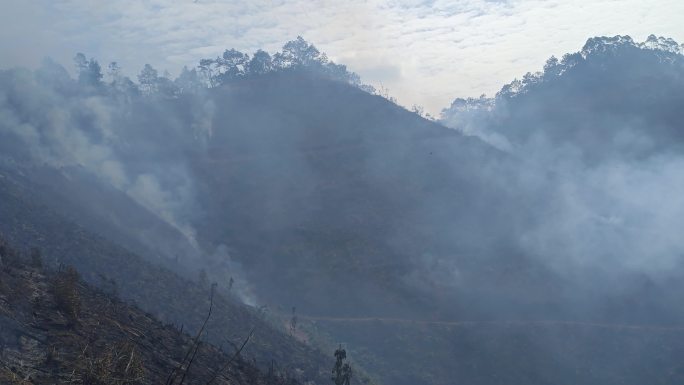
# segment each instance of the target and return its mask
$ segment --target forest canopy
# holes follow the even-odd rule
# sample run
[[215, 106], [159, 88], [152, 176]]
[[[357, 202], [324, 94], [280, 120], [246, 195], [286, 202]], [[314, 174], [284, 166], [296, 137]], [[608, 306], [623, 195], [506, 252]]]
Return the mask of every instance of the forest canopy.
[[[150, 64], [145, 64], [137, 76], [137, 83], [122, 74], [122, 67], [117, 61], [107, 64], [106, 77], [99, 62], [94, 58], [89, 59], [82, 53], [77, 53], [74, 59], [79, 83], [104, 91], [106, 88], [110, 91], [127, 94], [156, 95], [171, 98], [177, 97], [183, 94], [197, 92], [203, 89], [218, 87], [239, 79], [245, 79], [280, 72], [303, 72], [346, 83], [369, 93], [376, 93], [375, 87], [361, 83], [359, 75], [348, 70], [346, 66], [332, 61], [312, 44], [299, 36], [295, 40], [289, 41], [282, 47], [282, 51], [272, 54], [260, 49], [250, 56], [233, 48], [227, 49], [217, 57], [200, 59], [196, 68], [184, 67], [175, 79], [167, 72], [161, 73]], [[47, 59], [49, 71], [62, 74], [64, 79], [69, 73], [58, 64]]]

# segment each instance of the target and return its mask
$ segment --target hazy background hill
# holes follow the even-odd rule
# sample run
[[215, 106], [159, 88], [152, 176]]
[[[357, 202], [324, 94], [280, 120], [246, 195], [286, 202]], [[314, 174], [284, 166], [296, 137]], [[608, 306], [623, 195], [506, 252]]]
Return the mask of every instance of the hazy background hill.
[[[681, 317], [681, 309], [662, 299], [672, 295], [672, 282], [680, 273], [682, 247], [678, 233], [681, 210], [681, 132], [684, 64], [681, 46], [670, 39], [652, 36], [640, 44], [625, 36], [590, 38], [581, 51], [548, 60], [542, 73], [530, 74], [505, 86], [494, 98], [457, 99], [450, 108], [443, 111], [442, 122], [470, 135], [477, 136], [513, 155], [525, 166], [516, 173], [530, 191], [545, 191], [550, 193], [533, 208], [539, 221], [526, 230], [521, 240], [526, 255], [536, 256], [561, 274], [565, 280], [580, 283], [583, 291], [630, 298], [635, 304], [621, 313], [620, 317], [643, 317], [656, 321], [665, 313]], [[660, 303], [658, 311], [637, 312], [636, 303], [644, 303], [645, 297]], [[652, 291], [655, 296], [642, 296], [641, 291]]]
[[[135, 84], [111, 66], [106, 81], [96, 60], [76, 55], [78, 80], [57, 64], [48, 61], [35, 73], [20, 69], [0, 71], [0, 149], [2, 153], [2, 230], [11, 239], [45, 248], [48, 260], [74, 263], [93, 281], [101, 272], [116, 274], [128, 298], [149, 298], [140, 305], [165, 319], [184, 319], [182, 305], [166, 315], [170, 292], [202, 293], [195, 284], [202, 270], [221, 290], [286, 321], [293, 307], [306, 336], [288, 337], [271, 325], [253, 352], [262, 363], [273, 358], [304, 369], [305, 378], [325, 382], [326, 364], [310, 346], [319, 336], [347, 344], [353, 359], [385, 384], [468, 384], [623, 383], [671, 383], [682, 376], [681, 354], [676, 346], [682, 330], [663, 326], [679, 324], [684, 314], [677, 295], [681, 288], [682, 162], [679, 143], [683, 73], [681, 47], [671, 40], [654, 37], [640, 44], [627, 37], [591, 38], [580, 52], [549, 61], [541, 74], [530, 74], [505, 86], [495, 98], [457, 99], [436, 123], [394, 104], [300, 38], [272, 56], [260, 50], [251, 57], [231, 49], [172, 80], [146, 65]], [[241, 314], [237, 329], [259, 321], [248, 308], [230, 305], [230, 314]], [[86, 227], [89, 235], [75, 238], [65, 223]], [[180, 304], [193, 303], [193, 293], [178, 297]], [[40, 228], [29, 238], [20, 228]], [[77, 253], [60, 252], [64, 244]]]
[[580, 52], [564, 55], [560, 60], [552, 56], [546, 63], [542, 73], [529, 73], [502, 88], [495, 98], [458, 99], [442, 113], [442, 122], [467, 130], [467, 124], [475, 130], [501, 136], [514, 149], [537, 150], [532, 155], [539, 156], [540, 148], [555, 148], [559, 153], [555, 158], [567, 158], [573, 156], [590, 166], [616, 158], [635, 161], [681, 152], [681, 104], [684, 99], [682, 73], [684, 66], [681, 47], [675, 41], [651, 35], [644, 43], [635, 43], [629, 36], [620, 36], [589, 39]]

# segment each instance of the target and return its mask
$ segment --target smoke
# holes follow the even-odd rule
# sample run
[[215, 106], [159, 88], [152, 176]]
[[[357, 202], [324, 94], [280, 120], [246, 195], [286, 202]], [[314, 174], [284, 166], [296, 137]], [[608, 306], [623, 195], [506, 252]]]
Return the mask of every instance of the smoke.
[[[0, 75], [0, 132], [3, 144], [3, 152], [17, 160], [22, 160], [25, 166], [48, 165], [57, 169], [83, 168], [132, 198], [139, 204], [182, 233], [194, 248], [198, 248], [195, 232], [188, 219], [189, 212], [196, 206], [194, 184], [183, 158], [161, 159], [162, 154], [158, 151], [151, 151], [150, 140], [161, 142], [162, 137], [151, 138], [146, 136], [150, 131], [135, 133], [131, 127], [136, 125], [132, 117], [135, 108], [130, 101], [114, 98], [107, 94], [54, 75], [68, 76], [62, 67], [48, 61], [36, 73], [18, 69], [3, 71]], [[197, 131], [206, 135], [211, 133], [211, 115], [204, 107], [201, 119], [196, 123]], [[126, 159], [130, 153], [137, 153], [137, 159]], [[65, 84], [69, 85], [67, 89], [59, 88]]]
[[[181, 253], [172, 238], [182, 236], [194, 251], [180, 268], [205, 269], [208, 277], [252, 306], [259, 298], [321, 314], [412, 318], [549, 319], [661, 323], [684, 316], [677, 297], [684, 274], [682, 228], [684, 224], [684, 155], [681, 130], [683, 95], [681, 55], [631, 46], [626, 38], [592, 42], [588, 50], [548, 63], [544, 74], [530, 75], [505, 87], [495, 98], [456, 100], [442, 121], [461, 132], [455, 133], [361, 90], [296, 71], [246, 77], [213, 89], [166, 97], [162, 92], [145, 96], [101, 84], [94, 85], [71, 79], [63, 68], [50, 64], [34, 73], [23, 70], [0, 71], [0, 147], [3, 161], [26, 172], [45, 164], [68, 173], [82, 168], [133, 200], [177, 231], [170, 234], [155, 230], [153, 224], [135, 219], [129, 206], [100, 202], [123, 228], [130, 228], [172, 256]], [[534, 342], [536, 352], [558, 352], [559, 333], [540, 338], [532, 332], [522, 340]], [[396, 335], [382, 339], [363, 336], [360, 345], [396, 352]], [[483, 362], [497, 363], [501, 346], [491, 342]], [[446, 333], [416, 351], [425, 352], [454, 336]], [[507, 336], [503, 330], [495, 338], [473, 335], [478, 344]], [[414, 341], [427, 341], [421, 334]]]
[[243, 268], [242, 264], [231, 256], [231, 252], [228, 246], [220, 243], [212, 253], [204, 259], [210, 268], [209, 277], [214, 281], [225, 287], [226, 285], [231, 294], [236, 296], [244, 303], [251, 306], [256, 306], [259, 302], [251, 284], [246, 280], [247, 275]]
[[[87, 197], [95, 200], [97, 206], [85, 210], [105, 211], [105, 220], [118, 224], [152, 250], [172, 260], [184, 256], [178, 262], [194, 270], [203, 266], [209, 271], [211, 280], [227, 285], [233, 279], [232, 293], [248, 304], [257, 304], [256, 296], [248, 282], [242, 266], [231, 257], [226, 246], [201, 246], [194, 223], [203, 217], [203, 208], [198, 199], [197, 183], [188, 154], [205, 152], [212, 138], [216, 104], [202, 91], [184, 96], [182, 100], [140, 96], [100, 84], [94, 85], [83, 84], [71, 78], [61, 66], [48, 60], [35, 72], [19, 69], [0, 71], [0, 151], [3, 155], [4, 166], [23, 169], [26, 174], [40, 182], [40, 173], [32, 173], [33, 168], [48, 166], [69, 175], [74, 170], [83, 170], [124, 194], [178, 232], [174, 234], [157, 229], [140, 219], [135, 208], [105, 201], [101, 196]], [[177, 240], [173, 236], [182, 236], [184, 243]], [[81, 180], [74, 183], [88, 183]]]
[[542, 257], [560, 272], [569, 271], [571, 267], [595, 266], [617, 271], [624, 269], [658, 275], [668, 271], [678, 264], [684, 244], [678, 230], [684, 223], [684, 179], [680, 171], [684, 163], [684, 157], [659, 157], [644, 163], [613, 161], [590, 168], [575, 164], [566, 164], [555, 169], [555, 185], [549, 201], [541, 203], [540, 222], [522, 235], [521, 244], [533, 255]]
[[[458, 99], [441, 115], [443, 123], [462, 132], [479, 138], [508, 153], [515, 166], [504, 168], [514, 182], [506, 188], [525, 198], [517, 202], [530, 208], [531, 219], [522, 228], [514, 229], [516, 238], [509, 249], [518, 249], [543, 264], [566, 283], [587, 288], [600, 296], [622, 291], [634, 284], [633, 276], [644, 276], [661, 285], [682, 274], [681, 268], [684, 243], [680, 230], [684, 224], [684, 177], [681, 172], [684, 161], [677, 128], [682, 117], [676, 106], [683, 101], [681, 93], [673, 91], [681, 81], [684, 59], [680, 53], [648, 49], [628, 38], [596, 38], [590, 40], [580, 54], [566, 55], [562, 61], [551, 58], [542, 74], [526, 74], [522, 83], [517, 80], [505, 87], [495, 98]], [[643, 87], [638, 91], [631, 87], [636, 82]], [[494, 173], [491, 178], [501, 180], [501, 173]]]
[[188, 176], [181, 171], [179, 176], [178, 174], [173, 178], [174, 185], [163, 187], [157, 177], [152, 174], [141, 174], [136, 176], [134, 181], [126, 184], [125, 189], [126, 193], [143, 206], [156, 214], [161, 218], [181, 232], [188, 240], [194, 248], [199, 249], [196, 238], [196, 232], [190, 224], [182, 220], [179, 214], [185, 210], [185, 208], [192, 204], [192, 200], [194, 195], [192, 189], [193, 187], [188, 180]]
[[[311, 263], [324, 250], [346, 250], [349, 244], [360, 244], [356, 253], [372, 260], [371, 267], [412, 262], [414, 271], [404, 274], [407, 281], [429, 280], [476, 293], [480, 289], [495, 292], [514, 280], [488, 289], [479, 280], [502, 264], [523, 270], [522, 264], [540, 265], [570, 287], [586, 285], [585, 274], [617, 282], [638, 273], [660, 281], [676, 273], [684, 247], [677, 230], [682, 227], [684, 180], [679, 174], [684, 158], [677, 144], [677, 83], [666, 76], [678, 73], [681, 54], [632, 46], [614, 48], [617, 41], [593, 41], [582, 53], [547, 63], [545, 74], [528, 76], [505, 87], [495, 98], [456, 100], [442, 120], [466, 135], [442, 138], [441, 128], [367, 94], [362, 96], [291, 75], [272, 74], [259, 80], [251, 79], [236, 86], [170, 97], [161, 94], [142, 96], [120, 89], [73, 80], [61, 66], [47, 62], [39, 71], [10, 70], [0, 73], [0, 147], [16, 162], [65, 169], [82, 168], [124, 193], [180, 233], [194, 251], [221, 281], [245, 274], [234, 254], [262, 253], [277, 262], [280, 254], [297, 268], [325, 268], [324, 257]], [[624, 79], [656, 73], [637, 98]], [[249, 269], [289, 282], [276, 265]], [[253, 303], [255, 296], [246, 282], [236, 281], [236, 292]], [[433, 139], [414, 135], [413, 129], [438, 133]], [[392, 127], [400, 115], [406, 130]], [[277, 283], [267, 282], [260, 285], [274, 291]], [[236, 247], [239, 252], [228, 252], [223, 243]], [[616, 104], [615, 94], [625, 96]]]

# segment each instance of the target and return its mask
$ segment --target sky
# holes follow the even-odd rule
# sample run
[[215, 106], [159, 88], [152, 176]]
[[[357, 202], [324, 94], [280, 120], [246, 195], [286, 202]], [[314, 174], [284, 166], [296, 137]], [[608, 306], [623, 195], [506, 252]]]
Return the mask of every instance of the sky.
[[674, 38], [680, 43], [684, 42], [684, 29], [680, 20], [684, 14], [684, 1], [602, 0], [451, 0], [345, 0], [259, 0], [251, 1], [217, 0], [0, 0], [0, 68], [19, 66], [35, 67], [47, 55], [70, 68], [75, 52], [82, 52], [104, 64], [116, 60], [130, 77], [136, 75], [146, 62], [175, 76], [184, 65], [193, 66], [202, 58], [215, 57], [228, 47], [251, 53], [260, 48], [273, 52], [299, 35], [313, 43], [333, 60], [360, 74], [364, 82], [384, 88], [404, 106], [420, 105], [434, 115], [457, 97], [492, 95], [503, 85], [527, 72], [540, 70], [548, 57], [579, 51], [588, 37], [598, 36], [629, 35], [641, 42], [650, 34]]

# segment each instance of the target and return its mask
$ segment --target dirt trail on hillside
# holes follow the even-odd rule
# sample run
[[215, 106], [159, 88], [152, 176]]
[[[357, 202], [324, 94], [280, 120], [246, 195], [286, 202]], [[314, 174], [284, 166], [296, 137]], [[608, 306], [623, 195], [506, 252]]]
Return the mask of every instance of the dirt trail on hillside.
[[625, 324], [593, 322], [554, 320], [527, 320], [467, 321], [431, 320], [418, 320], [395, 318], [371, 317], [360, 317], [354, 318], [334, 317], [304, 316], [300, 315], [299, 318], [314, 321], [337, 322], [372, 322], [395, 323], [446, 326], [518, 326], [522, 327], [529, 326], [570, 326], [600, 328], [661, 331], [684, 332], [684, 326], [676, 325], [665, 325]]

